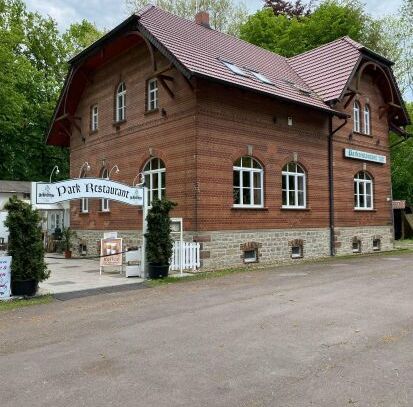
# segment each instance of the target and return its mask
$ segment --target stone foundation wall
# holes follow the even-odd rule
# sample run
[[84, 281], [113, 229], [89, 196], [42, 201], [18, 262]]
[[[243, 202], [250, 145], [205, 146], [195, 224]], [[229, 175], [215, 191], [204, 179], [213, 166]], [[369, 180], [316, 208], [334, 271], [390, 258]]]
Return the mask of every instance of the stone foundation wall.
[[298, 262], [300, 258], [292, 259], [292, 246], [297, 245], [302, 245], [303, 255], [302, 259], [311, 259], [329, 256], [329, 231], [327, 228], [319, 229], [293, 229], [285, 230], [281, 229], [265, 230], [233, 231], [208, 232], [198, 233], [194, 238], [194, 240], [201, 242], [201, 256], [203, 269], [219, 269], [229, 267], [238, 267], [244, 265], [244, 250], [257, 250], [259, 264], [272, 264], [283, 263], [291, 261]]
[[380, 239], [380, 251], [385, 251], [392, 250], [394, 247], [393, 231], [392, 226], [365, 226], [363, 227], [335, 227], [335, 246], [337, 255], [344, 255], [353, 254], [353, 240], [355, 239], [361, 241], [361, 253], [369, 253], [374, 252], [373, 247], [373, 239]]
[[[258, 264], [279, 264], [289, 262], [298, 262], [302, 260], [328, 257], [330, 253], [329, 228], [315, 228], [313, 229], [287, 229], [224, 231], [202, 232], [184, 232], [184, 241], [196, 241], [201, 243], [201, 269], [210, 270], [241, 266], [246, 265], [244, 255], [246, 251], [256, 250]], [[361, 253], [373, 252], [373, 239], [380, 239], [380, 251], [393, 250], [393, 241], [392, 228], [388, 226], [377, 226], [375, 227], [359, 227], [336, 228], [335, 235], [336, 255], [342, 255], [353, 254], [353, 238], [361, 241]], [[104, 230], [77, 230], [77, 241], [74, 247], [74, 256], [79, 254], [77, 248], [80, 241], [87, 244], [87, 255], [97, 255], [100, 241], [103, 236]], [[142, 245], [142, 231], [118, 231], [118, 237], [124, 238], [124, 248]], [[292, 258], [292, 246], [302, 246], [302, 258]]]

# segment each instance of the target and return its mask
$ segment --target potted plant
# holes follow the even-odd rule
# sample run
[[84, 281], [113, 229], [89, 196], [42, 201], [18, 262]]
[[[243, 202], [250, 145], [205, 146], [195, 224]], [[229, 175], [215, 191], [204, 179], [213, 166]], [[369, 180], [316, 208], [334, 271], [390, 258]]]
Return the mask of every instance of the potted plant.
[[169, 262], [172, 255], [173, 245], [173, 241], [171, 237], [171, 223], [169, 215], [170, 210], [177, 205], [176, 204], [162, 197], [162, 200], [154, 199], [151, 204], [152, 206], [147, 215], [147, 233], [145, 233], [146, 243], [146, 256], [148, 263], [148, 270], [149, 278], [153, 279], [165, 277], [168, 275], [169, 267]]
[[12, 295], [31, 296], [37, 292], [38, 283], [48, 278], [50, 274], [47, 268], [44, 258], [44, 248], [42, 239], [41, 222], [41, 217], [38, 211], [33, 209], [30, 204], [16, 198], [12, 197], [5, 206], [8, 213], [5, 224], [9, 231], [8, 246], [8, 255], [12, 257], [11, 274], [12, 282]]
[[72, 238], [76, 237], [76, 233], [69, 227], [68, 228], [64, 227], [63, 226], [62, 235], [62, 241], [64, 249], [64, 255], [66, 259], [68, 259], [72, 257], [72, 250], [71, 252], [72, 244]]

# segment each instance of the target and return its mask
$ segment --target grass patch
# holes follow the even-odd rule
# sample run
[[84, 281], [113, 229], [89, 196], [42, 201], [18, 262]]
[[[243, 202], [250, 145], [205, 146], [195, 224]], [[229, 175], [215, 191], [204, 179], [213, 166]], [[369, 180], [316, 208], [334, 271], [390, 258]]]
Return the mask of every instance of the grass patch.
[[215, 271], [201, 272], [195, 273], [189, 276], [177, 277], [169, 276], [165, 278], [153, 280], [146, 280], [145, 283], [148, 287], [153, 287], [161, 285], [186, 282], [193, 281], [204, 280], [214, 278], [221, 277], [232, 274], [257, 270], [257, 269], [246, 267], [244, 268], [224, 269]]
[[3, 311], [7, 311], [12, 310], [18, 308], [25, 307], [33, 305], [46, 304], [51, 302], [55, 299], [50, 295], [42, 295], [44, 296], [40, 296], [26, 299], [13, 299], [6, 301], [0, 301], [0, 312]]

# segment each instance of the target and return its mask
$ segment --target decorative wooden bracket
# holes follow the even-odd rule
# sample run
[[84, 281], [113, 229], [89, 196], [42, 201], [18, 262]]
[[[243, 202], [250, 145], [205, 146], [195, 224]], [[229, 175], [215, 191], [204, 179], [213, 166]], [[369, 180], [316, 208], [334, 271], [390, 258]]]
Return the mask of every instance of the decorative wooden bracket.
[[345, 94], [349, 96], [349, 97], [345, 103], [344, 106], [344, 108], [347, 108], [348, 106], [354, 98], [356, 94], [356, 92], [352, 91], [348, 93]]
[[160, 75], [157, 77], [160, 83], [167, 92], [172, 99], [175, 97], [174, 93], [172, 91], [169, 87], [167, 83], [166, 84], [165, 79], [163, 75]]

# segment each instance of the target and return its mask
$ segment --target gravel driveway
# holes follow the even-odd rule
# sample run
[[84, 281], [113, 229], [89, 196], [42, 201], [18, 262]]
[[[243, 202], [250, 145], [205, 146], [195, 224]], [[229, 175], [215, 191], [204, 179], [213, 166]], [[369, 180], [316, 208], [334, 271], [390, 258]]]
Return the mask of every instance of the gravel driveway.
[[112, 294], [106, 294], [36, 306], [0, 313], [0, 403], [1, 407], [40, 406], [152, 406], [156, 407], [195, 406], [249, 406], [293, 407], [378, 406], [413, 406], [413, 254], [359, 257], [285, 267], [267, 271], [245, 272], [224, 277]]

